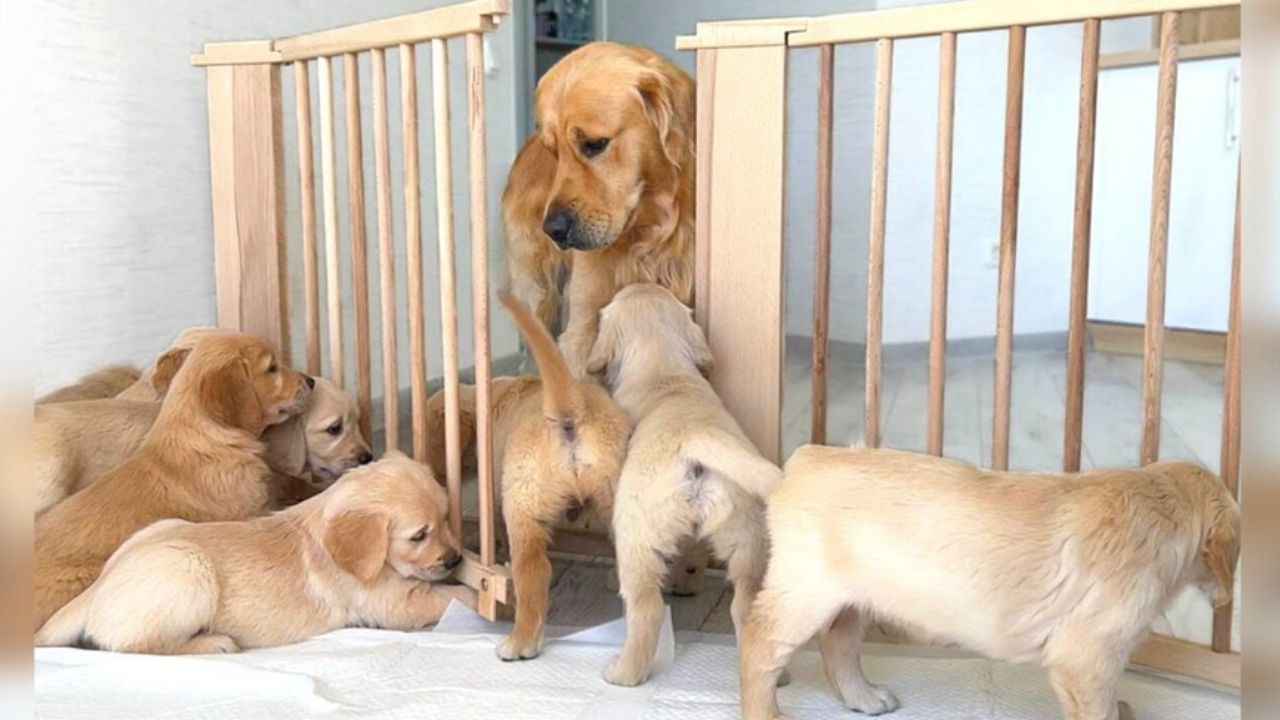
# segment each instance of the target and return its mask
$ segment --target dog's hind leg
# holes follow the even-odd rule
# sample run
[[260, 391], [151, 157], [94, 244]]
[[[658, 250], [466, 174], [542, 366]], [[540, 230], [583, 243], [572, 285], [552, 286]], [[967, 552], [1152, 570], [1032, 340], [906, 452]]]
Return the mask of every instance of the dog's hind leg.
[[524, 514], [508, 513], [508, 529], [511, 545], [512, 571], [516, 595], [516, 621], [512, 632], [497, 647], [496, 653], [504, 661], [521, 660], [535, 657], [541, 652], [544, 641], [544, 624], [548, 608], [548, 600], [552, 569], [547, 550], [550, 539], [548, 530], [534, 518]]
[[781, 717], [776, 701], [776, 689], [779, 679], [791, 657], [798, 648], [823, 629], [839, 609], [824, 598], [796, 591], [785, 582], [767, 583], [757, 596], [740, 634], [740, 670], [742, 713], [743, 720], [775, 720]]
[[849, 606], [840, 612], [826, 631], [820, 634], [819, 643], [825, 674], [847, 708], [869, 715], [877, 715], [896, 710], [899, 706], [898, 700], [887, 688], [871, 684], [864, 675], [861, 662], [861, 656], [865, 619], [863, 614]]
[[1116, 700], [1118, 679], [1123, 671], [1123, 663], [1111, 658], [1098, 658], [1097, 654], [1085, 652], [1062, 663], [1050, 666], [1049, 673], [1051, 682], [1062, 706], [1065, 720], [1121, 720], [1126, 716], [1132, 718], [1132, 710]]

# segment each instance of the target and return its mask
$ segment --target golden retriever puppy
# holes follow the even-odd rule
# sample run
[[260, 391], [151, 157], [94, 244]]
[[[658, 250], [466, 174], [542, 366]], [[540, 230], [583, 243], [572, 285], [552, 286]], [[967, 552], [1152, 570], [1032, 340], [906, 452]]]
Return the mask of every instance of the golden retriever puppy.
[[[157, 384], [155, 380], [158, 361], [142, 369], [136, 381], [114, 397], [121, 399], [158, 402], [163, 399], [167, 386], [163, 383]], [[214, 327], [198, 326], [182, 330], [164, 352], [179, 350], [191, 350], [199, 340], [214, 336], [238, 335], [237, 331]]]
[[[34, 467], [37, 515], [69, 496], [95, 483], [137, 450], [159, 414], [161, 405], [155, 402], [109, 399], [36, 406], [33, 425]], [[370, 449], [360, 430], [358, 404], [352, 396], [324, 378], [317, 378], [304, 411], [267, 429], [262, 438], [268, 447], [264, 459], [277, 475], [278, 500], [271, 503], [274, 508], [292, 504], [285, 499], [313, 495], [329, 485], [349, 469], [372, 460]]]
[[1047, 667], [1067, 720], [1114, 720], [1121, 715], [1115, 688], [1130, 654], [1169, 599], [1187, 583], [1216, 584], [1215, 605], [1229, 601], [1238, 549], [1239, 508], [1221, 482], [1207, 470], [1187, 462], [1159, 462], [1135, 470], [1100, 470], [1073, 475], [987, 471], [959, 461], [900, 451], [804, 446], [788, 460], [783, 486], [769, 499], [768, 520], [773, 558], [741, 639], [742, 710], [745, 720], [777, 719], [774, 679], [796, 648], [818, 634], [826, 675], [847, 707], [870, 715], [891, 711], [899, 704], [887, 689], [868, 683], [859, 664], [863, 629], [869, 616], [895, 621], [1001, 660], [1035, 662]]
[[174, 377], [156, 420], [137, 451], [92, 486], [55, 506], [37, 520], [35, 531], [35, 629], [39, 628], [52, 614], [83, 591], [96, 578], [108, 557], [134, 532], [160, 519], [176, 518], [199, 522], [245, 519], [265, 511], [271, 470], [261, 458], [266, 448], [259, 438], [265, 429], [299, 412], [305, 405], [315, 380], [280, 365], [270, 345], [256, 338], [240, 334], [212, 336], [199, 341], [192, 350], [172, 350], [157, 361], [156, 375]]
[[85, 375], [73, 384], [48, 393], [36, 399], [35, 404], [38, 405], [110, 398], [114, 397], [137, 382], [141, 375], [140, 369], [127, 365], [112, 365]]
[[[613, 509], [614, 493], [626, 448], [629, 426], [626, 418], [604, 389], [594, 383], [574, 381], [550, 335], [526, 307], [504, 293], [500, 299], [515, 320], [540, 369], [541, 377], [498, 378], [493, 381], [491, 398], [495, 456], [502, 511], [510, 547], [512, 574], [516, 597], [514, 630], [497, 646], [497, 656], [506, 661], [534, 658], [542, 651], [552, 567], [546, 551], [554, 528], [561, 523], [606, 525]], [[461, 405], [465, 423], [474, 428], [474, 391], [469, 388]], [[433, 421], [433, 448], [443, 447], [439, 419]], [[440, 400], [433, 399], [432, 406], [441, 408]]]
[[693, 322], [691, 311], [666, 289], [652, 284], [633, 284], [621, 290], [601, 314], [600, 334], [587, 365], [592, 372], [605, 372], [614, 398], [634, 424], [615, 499], [613, 526], [620, 590], [626, 609], [626, 640], [620, 655], [604, 671], [606, 682], [632, 686], [648, 679], [661, 624], [661, 591], [668, 567], [663, 559], [673, 557], [687, 539], [709, 540], [714, 556], [727, 563], [727, 577], [735, 586], [730, 615], [738, 631], [765, 571], [768, 553], [763, 500], [781, 480], [781, 470], [761, 456], [725, 408], [702, 373], [713, 361], [701, 329]]
[[508, 283], [512, 295], [533, 309], [546, 326], [556, 328], [561, 314], [566, 320], [559, 343], [571, 372], [579, 378], [596, 337], [598, 313], [618, 288], [636, 282], [656, 282], [670, 289], [685, 302], [691, 301], [693, 283], [695, 134], [694, 81], [682, 70], [650, 49], [597, 41], [566, 55], [540, 79], [535, 94], [536, 133], [530, 137], [513, 163], [503, 197]]
[[87, 590], [52, 617], [35, 637], [36, 645], [82, 645], [113, 651], [161, 654], [204, 654], [293, 643], [333, 629], [355, 626], [410, 630], [437, 622], [453, 597], [474, 605], [474, 592], [463, 586], [448, 587], [432, 584], [448, 577], [463, 559], [447, 522], [447, 496], [426, 467], [396, 452], [376, 463], [354, 470], [325, 492], [278, 514], [239, 522], [192, 523], [182, 520], [162, 520], [133, 535], [108, 561], [101, 575]]

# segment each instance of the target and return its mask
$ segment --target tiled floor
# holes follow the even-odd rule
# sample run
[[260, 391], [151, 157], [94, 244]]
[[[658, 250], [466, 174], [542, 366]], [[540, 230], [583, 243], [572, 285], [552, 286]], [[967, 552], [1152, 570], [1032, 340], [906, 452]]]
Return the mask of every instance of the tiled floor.
[[[1087, 356], [1082, 465], [1087, 468], [1136, 465], [1141, 407], [1141, 358], [1091, 353]], [[1062, 464], [1065, 384], [1065, 362], [1061, 352], [1016, 352], [1013, 365], [1010, 466], [1016, 469], [1056, 470]], [[1222, 392], [1221, 367], [1166, 361], [1160, 455], [1191, 459], [1216, 469], [1219, 455]], [[944, 445], [946, 455], [989, 466], [991, 446], [993, 362], [991, 357], [950, 357], [947, 366]], [[556, 559], [549, 623], [584, 627], [621, 616], [622, 605], [613, 588], [610, 560]], [[927, 363], [922, 359], [886, 359], [883, 367], [882, 424], [885, 446], [923, 451], [926, 437]], [[834, 348], [829, 360], [829, 444], [860, 442], [862, 436], [864, 371], [862, 355]], [[668, 597], [677, 629], [732, 633], [728, 612], [732, 591], [720, 577], [708, 576], [705, 592], [688, 598]], [[788, 351], [784, 411], [784, 443], [787, 453], [808, 439], [810, 420], [809, 356], [806, 347]], [[1156, 631], [1204, 643], [1209, 641], [1212, 611], [1206, 598], [1191, 589], [1155, 624]]]

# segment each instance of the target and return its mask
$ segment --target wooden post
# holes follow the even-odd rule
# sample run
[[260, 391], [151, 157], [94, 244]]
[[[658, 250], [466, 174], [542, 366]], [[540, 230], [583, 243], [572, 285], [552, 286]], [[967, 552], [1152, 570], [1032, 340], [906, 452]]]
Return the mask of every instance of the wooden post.
[[1079, 108], [1072, 263], [1068, 338], [1063, 467], [1065, 472], [1077, 472], [1080, 468], [1082, 445], [1088, 269], [1090, 252], [1097, 94], [1100, 44], [1100, 20], [1091, 19], [1084, 22]]
[[991, 468], [999, 470], [1007, 469], [1009, 452], [1015, 271], [1020, 170], [1022, 112], [1026, 27], [1014, 26], [1009, 29], [1008, 70], [1007, 76], [1001, 225], [998, 282], [994, 399], [994, 420]]
[[[1241, 370], [1241, 308], [1240, 269], [1241, 253], [1241, 190], [1238, 178], [1229, 309], [1228, 330], [1224, 371], [1223, 419], [1221, 439], [1220, 470], [1221, 478], [1234, 497], [1239, 498], [1242, 383]], [[1230, 652], [1234, 601], [1214, 610], [1212, 648], [1217, 653]]]
[[329, 335], [329, 379], [341, 387], [345, 387], [345, 377], [339, 248], [340, 241], [338, 228], [332, 60], [328, 57], [321, 57], [317, 59], [319, 92], [321, 163], [326, 282], [326, 300]]
[[[699, 146], [700, 162], [709, 163], [708, 173], [699, 172], [699, 209], [709, 209], [710, 218], [698, 220], [698, 254], [699, 302], [711, 348], [717, 362], [710, 380], [726, 406], [765, 457], [780, 461], [783, 365], [784, 277], [783, 273], [786, 49], [784, 33], [777, 33], [768, 45], [716, 48], [713, 61], [700, 61], [698, 82], [700, 95], [699, 137], [711, 136], [709, 146]], [[704, 120], [714, 117], [715, 132], [704, 131]], [[715, 177], [714, 186], [705, 187], [711, 176]], [[700, 159], [710, 149], [710, 158]], [[711, 90], [710, 99], [701, 95]]]
[[871, 209], [868, 250], [867, 308], [864, 419], [864, 441], [867, 447], [878, 447], [881, 441], [880, 424], [880, 382], [883, 305], [884, 252], [887, 197], [887, 181], [893, 48], [893, 39], [883, 38], [877, 41], [877, 69], [875, 89], [875, 106], [871, 190]]
[[219, 326], [258, 335], [274, 345], [288, 364], [290, 360], [287, 305], [284, 218], [282, 115], [280, 71], [275, 64], [210, 65], [207, 69], [211, 174], [218, 317]]
[[399, 398], [395, 278], [395, 254], [392, 217], [387, 102], [387, 79], [384, 49], [379, 48], [371, 51], [371, 69], [373, 80], [375, 165], [381, 312], [381, 352], [383, 367], [383, 400], [385, 449], [399, 450]]
[[930, 454], [941, 456], [943, 451], [945, 395], [947, 305], [953, 145], [956, 53], [956, 33], [948, 32], [940, 36], [937, 151], [935, 178], [934, 241], [933, 247], [931, 329], [929, 351], [929, 390], [927, 436], [927, 449]]
[[308, 374], [317, 375], [321, 374], [321, 357], [318, 282], [318, 263], [316, 239], [312, 127], [309, 72], [307, 60], [293, 62], [295, 77], [295, 94], [298, 140], [298, 161], [301, 213], [301, 224], [304, 279], [306, 366]]
[[813, 305], [814, 327], [812, 355], [811, 430], [810, 443], [826, 444], [827, 408], [827, 367], [830, 291], [830, 271], [832, 200], [831, 186], [832, 166], [834, 45], [824, 45], [819, 48], [818, 133], [817, 224], [815, 240], [815, 268]]
[[411, 366], [411, 407], [413, 456], [421, 462], [428, 462], [430, 441], [426, 422], [427, 380], [425, 325], [423, 302], [423, 260], [422, 256], [416, 70], [416, 55], [414, 45], [402, 43], [399, 47], [401, 85], [403, 156], [403, 188], [405, 213], [406, 255], [409, 304], [409, 350]]
[[344, 73], [349, 217], [351, 228], [351, 241], [356, 351], [356, 393], [360, 417], [360, 429], [366, 438], [371, 437], [371, 383], [367, 253], [362, 148], [362, 130], [359, 85], [359, 67], [357, 53], [344, 53]]
[[711, 281], [710, 252], [708, 244], [711, 236], [711, 167], [714, 115], [715, 49], [709, 48], [696, 51], [697, 78], [696, 89], [696, 172], [695, 267], [694, 310], [696, 322], [707, 332], [708, 326]]
[[1158, 459], [1159, 450], [1163, 362], [1165, 293], [1169, 208], [1171, 186], [1178, 47], [1178, 12], [1165, 12], [1161, 18], [1161, 36], [1151, 215], [1151, 229], [1148, 264], [1147, 310], [1144, 340], [1142, 429], [1140, 453], [1140, 464], [1145, 465]]

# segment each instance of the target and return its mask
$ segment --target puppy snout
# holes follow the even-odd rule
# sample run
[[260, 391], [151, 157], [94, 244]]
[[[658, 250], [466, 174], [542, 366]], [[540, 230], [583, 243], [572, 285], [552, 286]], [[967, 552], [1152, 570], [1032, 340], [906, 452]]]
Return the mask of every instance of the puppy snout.
[[554, 207], [549, 210], [544, 218], [543, 231], [562, 249], [572, 248], [571, 238], [575, 233], [578, 223], [576, 215], [562, 207]]
[[358, 465], [363, 465], [372, 462], [374, 458], [371, 452], [366, 450], [357, 455], [356, 461]]
[[316, 382], [314, 377], [304, 374], [303, 376], [304, 382], [308, 389], [314, 389]]
[[454, 552], [443, 562], [444, 566], [447, 570], [452, 571], [456, 569], [461, 564], [463, 559], [461, 553]]

